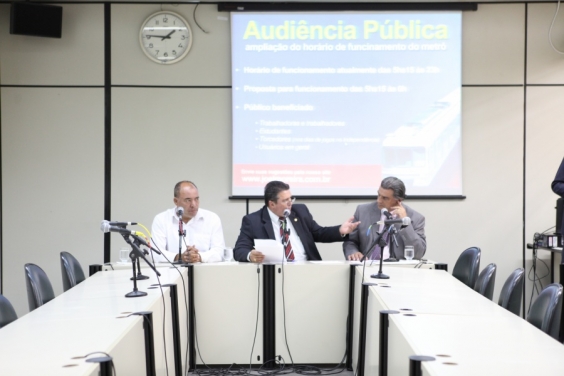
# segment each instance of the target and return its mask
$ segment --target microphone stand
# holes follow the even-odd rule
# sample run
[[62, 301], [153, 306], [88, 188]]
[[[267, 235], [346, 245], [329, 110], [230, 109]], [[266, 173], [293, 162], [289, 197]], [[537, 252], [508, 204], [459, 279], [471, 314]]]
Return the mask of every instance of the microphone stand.
[[184, 264], [182, 260], [182, 243], [183, 237], [184, 239], [186, 235], [186, 231], [183, 228], [182, 214], [178, 216], [179, 224], [179, 228], [178, 232], [179, 236], [178, 260], [173, 262], [172, 264], [186, 265]]
[[[138, 257], [136, 261], [137, 267], [137, 275], [133, 274], [135, 275], [129, 280], [142, 280], [149, 279], [149, 277], [144, 275], [141, 273], [140, 262], [139, 258]], [[141, 243], [140, 244], [139, 238], [135, 237], [134, 243], [139, 247], [140, 247]], [[148, 253], [147, 251], [143, 251], [144, 255], [148, 255]]]
[[147, 259], [144, 254], [136, 243], [131, 241], [129, 234], [125, 234], [121, 234], [124, 239], [132, 248], [132, 250], [129, 255], [132, 261], [133, 281], [134, 286], [133, 291], [126, 294], [125, 297], [139, 297], [148, 295], [146, 292], [139, 291], [137, 287], [137, 280], [135, 277], [135, 264], [136, 260], [140, 257], [144, 259], [147, 264], [152, 268], [155, 273], [159, 276], [161, 275], [151, 263]]
[[379, 266], [379, 270], [377, 274], [372, 274], [371, 277], [377, 279], [387, 279], [391, 278], [387, 275], [383, 274], [382, 270], [383, 262], [383, 250], [387, 244], [383, 237], [384, 234], [389, 230], [389, 226], [394, 226], [392, 225], [388, 225], [383, 229], [382, 233], [377, 233], [377, 237], [368, 249], [368, 251], [361, 260], [361, 263], [365, 261], [366, 257], [370, 256], [374, 250], [376, 245], [379, 245], [381, 250], [380, 261]]
[[390, 238], [389, 245], [390, 257], [385, 261], [390, 262], [399, 262], [399, 261], [396, 256], [395, 251], [395, 246], [399, 247], [396, 237], [397, 231], [395, 225], [391, 224], [388, 231], [390, 235], [389, 240]]

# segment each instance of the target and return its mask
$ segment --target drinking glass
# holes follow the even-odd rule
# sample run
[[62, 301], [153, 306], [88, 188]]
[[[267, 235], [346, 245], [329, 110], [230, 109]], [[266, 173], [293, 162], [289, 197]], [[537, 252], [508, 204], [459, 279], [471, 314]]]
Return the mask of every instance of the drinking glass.
[[121, 248], [119, 252], [119, 258], [120, 262], [125, 263], [129, 261], [129, 255], [130, 251], [128, 248], [124, 247], [125, 248]]
[[414, 247], [412, 246], [405, 246], [404, 253], [404, 255], [405, 259], [409, 261], [413, 259], [414, 255]]
[[229, 247], [228, 247], [224, 249], [224, 261], [227, 262], [231, 262], [233, 259], [233, 249]]

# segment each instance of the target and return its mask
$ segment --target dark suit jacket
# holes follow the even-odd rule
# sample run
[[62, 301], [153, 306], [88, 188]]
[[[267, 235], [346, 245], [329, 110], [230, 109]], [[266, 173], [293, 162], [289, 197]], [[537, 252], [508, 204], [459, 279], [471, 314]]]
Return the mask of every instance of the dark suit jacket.
[[[551, 185], [553, 192], [560, 196], [564, 198], [564, 158], [557, 172], [554, 180]], [[564, 217], [562, 220], [562, 227], [563, 228], [559, 229], [561, 233], [564, 233]]]
[[[339, 230], [340, 226], [324, 227], [318, 225], [313, 218], [306, 205], [302, 204], [293, 204], [289, 218], [304, 247], [306, 254], [308, 260], [322, 260], [315, 243], [316, 242], [326, 243], [344, 241], [348, 237], [341, 237]], [[247, 262], [247, 256], [254, 247], [254, 239], [275, 239], [273, 226], [266, 205], [263, 208], [253, 213], [247, 215], [243, 218], [240, 232], [233, 251], [235, 260], [243, 262]]]

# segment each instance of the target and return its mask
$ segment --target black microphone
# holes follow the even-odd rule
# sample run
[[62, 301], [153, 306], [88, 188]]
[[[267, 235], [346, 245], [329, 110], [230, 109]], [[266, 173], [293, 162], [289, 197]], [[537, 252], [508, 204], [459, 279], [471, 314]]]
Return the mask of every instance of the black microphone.
[[402, 226], [407, 226], [411, 223], [411, 219], [408, 217], [403, 217], [405, 218], [402, 218], [380, 221], [376, 223], [378, 224], [390, 225], [395, 224], [402, 224]]
[[184, 209], [181, 207], [177, 207], [176, 210], [176, 214], [178, 217], [182, 217], [184, 213]]
[[381, 213], [385, 215], [388, 220], [392, 219], [392, 215], [391, 214], [388, 210], [389, 209], [383, 208], [381, 211]]
[[110, 221], [108, 222], [110, 226], [118, 226], [122, 227], [130, 225], [136, 225], [139, 223], [133, 222], [124, 222]]
[[287, 218], [290, 216], [290, 212], [291, 213], [289, 209], [285, 209], [284, 212], [284, 218], [288, 219]]

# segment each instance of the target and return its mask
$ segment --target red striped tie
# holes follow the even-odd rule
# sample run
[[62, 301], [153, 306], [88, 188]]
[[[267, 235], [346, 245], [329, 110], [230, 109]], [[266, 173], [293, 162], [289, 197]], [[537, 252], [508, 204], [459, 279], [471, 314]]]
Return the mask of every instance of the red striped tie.
[[282, 217], [280, 219], [279, 217], [280, 229], [280, 233], [282, 242], [285, 249], [285, 252], [286, 260], [291, 261], [295, 260], [294, 259], [294, 253], [292, 252], [292, 248], [291, 243], [289, 238], [290, 234], [290, 230], [289, 228], [285, 231], [287, 227], [286, 219]]

